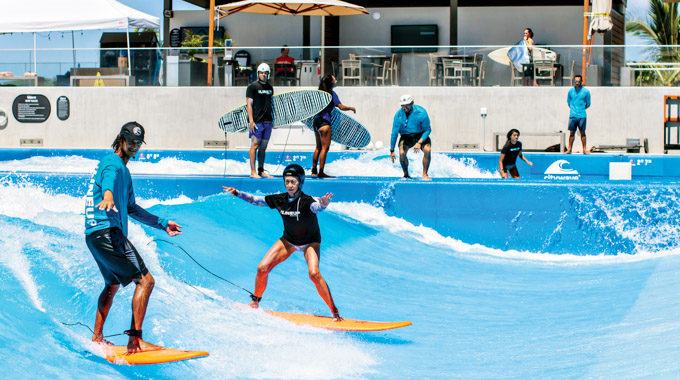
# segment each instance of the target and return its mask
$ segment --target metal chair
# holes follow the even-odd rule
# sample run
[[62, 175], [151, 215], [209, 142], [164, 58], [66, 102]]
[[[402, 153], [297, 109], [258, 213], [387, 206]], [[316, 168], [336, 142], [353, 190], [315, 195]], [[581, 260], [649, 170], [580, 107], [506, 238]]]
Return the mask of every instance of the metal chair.
[[545, 81], [549, 81], [550, 86], [554, 86], [554, 77], [556, 70], [554, 66], [554, 61], [550, 60], [534, 60], [534, 80], [537, 85], [541, 80]]
[[274, 63], [274, 70], [275, 75], [274, 79], [276, 85], [285, 85], [292, 86], [297, 85], [298, 81], [297, 80], [298, 77], [297, 72], [297, 66], [294, 64], [290, 64]]
[[569, 82], [569, 86], [573, 85], [572, 84], [573, 77], [575, 74], [575, 60], [572, 60], [570, 74], [569, 76], [563, 76], [562, 80], [563, 84], [567, 81]]
[[342, 79], [344, 87], [346, 81], [350, 81], [357, 80], [359, 86], [361, 86], [362, 76], [361, 61], [357, 60], [342, 60], [342, 71], [343, 77]]

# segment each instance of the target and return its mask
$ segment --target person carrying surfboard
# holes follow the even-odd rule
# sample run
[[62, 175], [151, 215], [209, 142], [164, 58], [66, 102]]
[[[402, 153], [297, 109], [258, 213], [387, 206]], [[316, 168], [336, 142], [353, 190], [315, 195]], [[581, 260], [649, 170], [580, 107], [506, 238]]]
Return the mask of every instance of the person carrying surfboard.
[[[326, 158], [331, 142], [332, 131], [331, 126], [331, 113], [335, 107], [343, 111], [350, 110], [356, 113], [356, 109], [342, 104], [337, 94], [333, 89], [337, 84], [336, 78], [330, 74], [326, 74], [320, 81], [319, 90], [324, 91], [332, 95], [332, 100], [325, 109], [315, 116], [312, 126], [315, 133], [316, 143], [316, 147], [313, 156], [313, 164], [311, 172], [312, 176], [318, 176], [318, 178], [327, 178], [331, 177], [324, 172]], [[317, 173], [317, 162], [319, 162], [319, 170]]]
[[302, 251], [308, 266], [309, 277], [315, 285], [319, 294], [331, 310], [334, 322], [343, 320], [334, 302], [329, 288], [322, 276], [319, 269], [321, 235], [316, 214], [324, 210], [330, 204], [333, 193], [328, 193], [320, 198], [315, 198], [301, 192], [305, 177], [304, 169], [300, 165], [291, 164], [284, 169], [283, 176], [286, 192], [264, 196], [257, 196], [229, 187], [223, 186], [223, 191], [227, 192], [257, 206], [268, 206], [279, 211], [284, 225], [283, 236], [276, 241], [258, 265], [255, 283], [255, 290], [252, 296], [252, 301], [248, 304], [253, 308], [257, 308], [267, 285], [268, 274], [272, 271], [274, 267], [288, 259], [294, 252]]
[[136, 156], [144, 142], [144, 129], [138, 122], [127, 122], [122, 128], [112, 145], [114, 153], [108, 155], [99, 162], [95, 174], [90, 180], [86, 196], [85, 219], [85, 227], [86, 243], [96, 262], [105, 281], [105, 286], [99, 297], [92, 340], [96, 342], [109, 343], [103, 339], [103, 328], [115, 295], [121, 285], [126, 286], [133, 281], [136, 286], [132, 302], [132, 317], [130, 330], [125, 332], [129, 337], [127, 348], [128, 353], [161, 349], [162, 347], [146, 342], [142, 338], [142, 326], [151, 292], [155, 283], [143, 260], [135, 248], [127, 238], [128, 215], [138, 221], [153, 227], [164, 230], [171, 236], [181, 234], [181, 226], [175, 222], [155, 216], [136, 204], [130, 173], [126, 166], [130, 158]]
[[[272, 104], [273, 88], [268, 79], [271, 71], [269, 65], [265, 63], [261, 63], [257, 69], [257, 75], [258, 79], [250, 84], [247, 88], [246, 93], [246, 107], [248, 115], [249, 125], [249, 137], [251, 140], [251, 145], [249, 153], [249, 157], [251, 169], [251, 178], [272, 178], [269, 174], [264, 171], [265, 156], [267, 147], [273, 128]], [[258, 167], [256, 171], [255, 162], [257, 154]]]
[[431, 130], [429, 116], [424, 108], [414, 104], [414, 98], [410, 95], [402, 95], [399, 101], [401, 107], [396, 113], [393, 120], [393, 126], [391, 136], [390, 154], [393, 164], [395, 160], [395, 145], [397, 141], [397, 136], [401, 135], [399, 142], [399, 160], [403, 170], [404, 174], [403, 178], [409, 178], [407, 151], [413, 147], [413, 151], [417, 153], [421, 148], [423, 152], [423, 179], [432, 181], [428, 174], [428, 170], [430, 162], [431, 140], [429, 137]]

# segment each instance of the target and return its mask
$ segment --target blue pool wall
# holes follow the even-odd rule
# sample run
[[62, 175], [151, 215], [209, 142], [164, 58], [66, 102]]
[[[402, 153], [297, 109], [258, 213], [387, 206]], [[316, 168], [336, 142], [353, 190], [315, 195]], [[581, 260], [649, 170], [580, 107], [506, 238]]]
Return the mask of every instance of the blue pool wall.
[[[549, 252], [578, 254], [592, 251], [593, 244], [598, 252], [605, 254], [634, 251], [637, 243], [621, 237], [616, 225], [612, 225], [610, 208], [618, 208], [629, 199], [642, 204], [662, 194], [671, 201], [676, 200], [675, 188], [680, 175], [680, 158], [665, 156], [633, 155], [589, 155], [532, 154], [533, 168], [520, 162], [521, 180], [441, 178], [431, 182], [412, 180], [405, 181], [395, 177], [344, 177], [328, 180], [308, 178], [304, 186], [304, 192], [317, 196], [330, 192], [334, 193], [334, 201], [366, 203], [381, 208], [389, 215], [435, 230], [443, 236], [450, 236], [465, 242], [477, 242], [492, 248], [522, 250], [544, 250]], [[280, 178], [254, 180], [244, 176], [186, 175], [137, 175], [133, 174], [136, 195], [141, 198], [172, 199], [183, 195], [193, 199], [222, 193], [222, 186], [229, 186], [252, 193], [270, 194], [284, 191]], [[83, 197], [89, 174], [14, 173], [5, 177], [18, 182], [29, 182], [60, 193]], [[97, 160], [111, 150], [72, 150], [56, 151], [36, 149], [32, 150], [0, 150], [0, 160], [23, 159], [37, 155], [54, 156], [81, 156]], [[147, 151], [138, 159], [153, 162], [170, 157], [203, 163], [209, 157], [222, 158], [226, 152], [184, 151]], [[475, 163], [480, 169], [491, 171], [497, 166], [498, 154], [447, 154], [453, 158]], [[569, 179], [546, 179], [545, 170], [557, 160], [565, 160], [580, 174]], [[609, 162], [632, 162], [633, 181], [608, 181]], [[307, 163], [311, 161], [311, 152], [280, 153], [271, 151], [268, 155], [269, 163]], [[330, 152], [329, 161], [358, 157], [362, 152]], [[239, 161], [247, 160], [247, 152], [229, 151], [226, 157]], [[588, 223], [599, 223], [598, 228], [588, 228]], [[650, 195], [650, 186], [656, 190]]]
[[[633, 179], [669, 179], [673, 177], [680, 178], [680, 156], [636, 154], [570, 154], [534, 153], [528, 152], [524, 155], [535, 164], [531, 167], [518, 159], [518, 168], [521, 176], [528, 179], [544, 179], [546, 169], [558, 160], [567, 160], [568, 167], [577, 171], [580, 179], [607, 179], [609, 175], [609, 162], [631, 162]], [[203, 162], [209, 158], [234, 160], [246, 162], [248, 158], [248, 151], [239, 150], [235, 151], [202, 150], [192, 151], [157, 150], [143, 150], [136, 159], [140, 161], [154, 163], [166, 158], [172, 158], [195, 162]], [[0, 149], [0, 161], [27, 159], [36, 156], [52, 157], [57, 156], [80, 156], [92, 159], [99, 159], [112, 151], [100, 149], [36, 149]], [[479, 169], [496, 172], [498, 167], [499, 153], [441, 153], [448, 157], [468, 163], [473, 162]], [[292, 163], [298, 163], [309, 170], [312, 160], [312, 152], [301, 152], [269, 151], [266, 156], [268, 164], [277, 164], [286, 165]], [[343, 159], [357, 158], [366, 153], [365, 151], [349, 150], [328, 153], [327, 163]], [[388, 152], [384, 150], [385, 155], [374, 158], [387, 158]], [[436, 166], [436, 157], [430, 166]]]

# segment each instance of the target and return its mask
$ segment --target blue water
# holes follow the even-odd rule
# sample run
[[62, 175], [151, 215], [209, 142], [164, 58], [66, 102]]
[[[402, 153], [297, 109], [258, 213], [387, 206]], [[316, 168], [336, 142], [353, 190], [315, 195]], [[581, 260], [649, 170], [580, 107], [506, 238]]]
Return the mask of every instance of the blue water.
[[[637, 182], [623, 184], [602, 180], [583, 184], [534, 181], [506, 182], [471, 164], [465, 167], [441, 165], [439, 175], [473, 179], [428, 183], [382, 178], [366, 180], [307, 181], [307, 188], [314, 194], [341, 188], [330, 208], [319, 215], [323, 238], [320, 267], [343, 317], [375, 320], [411, 320], [413, 326], [379, 333], [339, 333], [297, 326], [235, 305], [249, 301], [247, 293], [207, 274], [175, 246], [154, 239], [165, 239], [181, 246], [214, 273], [252, 290], [256, 265], [282, 231], [280, 217], [274, 212], [219, 193], [221, 183], [275, 189], [281, 180], [175, 178], [176, 186], [167, 185], [168, 181], [147, 179], [157, 187], [138, 195], [144, 208], [184, 225], [183, 235], [171, 238], [160, 231], [131, 222], [130, 237], [157, 281], [143, 328], [148, 341], [166, 346], [210, 351], [211, 357], [177, 363], [137, 367], [113, 365], [100, 358], [86, 327], [61, 324], [80, 322], [92, 326], [97, 297], [104, 283], [84, 243], [82, 231], [85, 174], [63, 177], [6, 175], [0, 181], [0, 351], [4, 377], [107, 378], [463, 378], [680, 378], [680, 301], [676, 298], [680, 287], [680, 195], [674, 182]], [[271, 273], [262, 308], [329, 315], [309, 278], [303, 257], [296, 253]], [[118, 292], [104, 334], [118, 334], [129, 327], [132, 285]], [[52, 158], [41, 164], [55, 172], [88, 172], [97, 162], [83, 157]], [[351, 159], [333, 162], [337, 174], [350, 174], [359, 170], [383, 170], [390, 163]], [[187, 172], [218, 170], [224, 163], [177, 160], [171, 165]], [[35, 171], [35, 160], [8, 162], [16, 171]], [[167, 173], [163, 162], [136, 166], [147, 173]], [[431, 217], [430, 203], [442, 197], [450, 201], [438, 207], [447, 211]], [[415, 193], [422, 194], [412, 204], [406, 200]], [[115, 343], [125, 344], [125, 337], [111, 337]], [[139, 189], [151, 188], [138, 178]]]

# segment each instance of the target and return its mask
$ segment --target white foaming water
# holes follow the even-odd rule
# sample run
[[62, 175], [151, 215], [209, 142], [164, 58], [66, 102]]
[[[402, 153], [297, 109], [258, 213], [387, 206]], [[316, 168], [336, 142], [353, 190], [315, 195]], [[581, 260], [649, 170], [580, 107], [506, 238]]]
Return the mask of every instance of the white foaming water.
[[[349, 378], [362, 377], [374, 372], [376, 363], [365, 344], [342, 335], [316, 329], [299, 327], [257, 311], [232, 307], [233, 302], [206, 288], [200, 293], [165, 272], [159, 260], [158, 249], [149, 234], [137, 223], [129, 223], [130, 239], [139, 251], [157, 281], [144, 327], [148, 335], [154, 342], [164, 346], [207, 350], [211, 353], [211, 357], [186, 363], [192, 373], [219, 374], [224, 377], [312, 379], [321, 378]], [[76, 315], [72, 303], [78, 300], [76, 310], [92, 310], [101, 288], [101, 276], [83, 241], [83, 199], [61, 195], [53, 195], [31, 184], [19, 185], [0, 183], [1, 215], [17, 219], [16, 225], [5, 225], [0, 231], [0, 265], [5, 266], [19, 282], [36, 309], [66, 316], [67, 320], [81, 320], [89, 324], [94, 315]], [[120, 290], [112, 311], [121, 316], [110, 318], [105, 332], [114, 333], [117, 325], [121, 325], [122, 317], [127, 323], [129, 311], [123, 312], [134, 290], [134, 285]], [[93, 352], [97, 352], [78, 327], [67, 328], [58, 326], [72, 336], [74, 344]], [[72, 299], [49, 298], [50, 288], [59, 288], [65, 285], [72, 286], [75, 293]], [[32, 267], [34, 260], [43, 263], [40, 273], [54, 271], [47, 278], [61, 278], [64, 284], [57, 282], [40, 285], [46, 278], [37, 274]], [[168, 204], [182, 204], [192, 201], [185, 197], [161, 203]], [[147, 207], [161, 202], [155, 200], [141, 201]], [[41, 226], [56, 228], [64, 234], [51, 232]], [[309, 360], [309, 353], [314, 353], [314, 360]], [[207, 298], [202, 294], [207, 294], [215, 300]]]
[[[403, 172], [397, 155], [394, 164], [391, 160], [389, 150], [386, 148], [379, 150], [365, 153], [356, 158], [348, 158], [335, 160], [326, 164], [325, 171], [337, 176], [384, 177], [403, 177]], [[437, 177], [452, 178], [488, 178], [501, 177], [497, 174], [480, 169], [474, 159], [461, 159], [453, 158], [441, 153], [432, 153], [428, 174], [433, 178]], [[422, 163], [423, 153], [415, 153], [411, 150], [407, 155], [409, 162], [409, 172], [412, 177], [419, 177], [422, 173], [423, 167]]]
[[658, 252], [640, 251], [634, 254], [606, 255], [601, 254], [596, 255], [555, 254], [536, 252], [496, 249], [477, 244], [467, 244], [453, 237], [443, 236], [430, 227], [416, 226], [400, 218], [387, 215], [383, 209], [365, 203], [349, 202], [336, 202], [329, 205], [329, 210], [349, 219], [354, 220], [366, 225], [385, 229], [391, 233], [415, 239], [425, 244], [440, 248], [444, 248], [452, 254], [458, 255], [462, 254], [482, 259], [492, 257], [504, 259], [525, 260], [553, 264], [563, 264], [574, 265], [592, 263], [602, 263], [607, 264], [612, 263], [633, 262], [673, 255], [680, 255], [680, 248], [674, 248]]
[[[164, 158], [155, 163], [132, 160], [127, 164], [132, 174], [195, 175], [241, 175], [246, 176], [250, 174], [249, 162], [209, 158], [203, 162], [186, 161], [175, 158]], [[401, 177], [403, 173], [397, 157], [393, 164], [390, 159], [389, 150], [385, 149], [367, 152], [356, 158], [339, 159], [326, 164], [326, 171], [336, 176], [385, 177]], [[65, 173], [93, 173], [99, 161], [76, 156], [65, 157], [32, 157], [25, 160], [0, 161], [0, 172], [42, 172]], [[470, 158], [462, 159], [453, 158], [441, 153], [432, 153], [429, 173], [431, 177], [456, 178], [494, 178], [500, 175], [479, 168], [475, 160]], [[422, 173], [422, 153], [413, 153], [411, 150], [408, 154], [409, 160], [409, 170], [412, 176], [417, 177]], [[286, 165], [266, 164], [265, 169], [273, 174], [280, 174]], [[310, 161], [302, 166], [312, 166]]]

